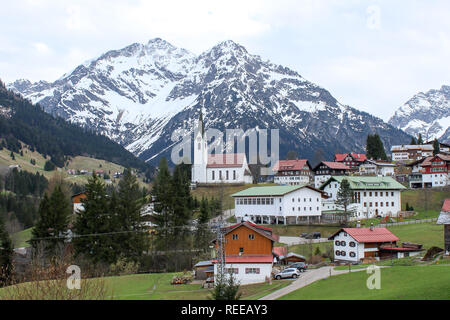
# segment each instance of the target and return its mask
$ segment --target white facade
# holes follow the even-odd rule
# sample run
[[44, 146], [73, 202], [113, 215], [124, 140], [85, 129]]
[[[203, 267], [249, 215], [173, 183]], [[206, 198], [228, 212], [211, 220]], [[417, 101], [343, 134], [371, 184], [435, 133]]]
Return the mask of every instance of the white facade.
[[[357, 202], [351, 205], [350, 209], [354, 210], [354, 218], [372, 218], [378, 216], [397, 216], [398, 212], [401, 211], [401, 194], [400, 190], [371, 189], [369, 190], [353, 190], [356, 198]], [[336, 201], [338, 191], [340, 187], [340, 183], [337, 181], [331, 181], [323, 190], [332, 197], [327, 201]], [[338, 208], [335, 207], [333, 210]]]
[[[229, 275], [228, 269], [234, 269], [238, 272], [233, 274], [236, 280], [242, 285], [254, 283], [261, 283], [266, 281], [266, 279], [271, 277], [272, 267], [273, 263], [230, 263], [232, 264], [225, 263], [225, 269], [226, 279]], [[217, 275], [217, 264], [214, 264], [214, 274]]]
[[303, 187], [281, 196], [239, 196], [235, 197], [235, 215], [239, 222], [246, 216], [253, 220], [260, 219], [261, 223], [272, 223], [275, 219], [275, 223], [282, 221], [286, 223], [286, 219], [289, 218], [296, 221], [308, 220], [309, 217], [316, 217], [320, 218], [321, 214], [322, 200], [322, 193], [307, 187]]
[[369, 162], [363, 164], [359, 166], [359, 173], [362, 174], [367, 174], [372, 175], [372, 174], [380, 176], [394, 176], [395, 172], [394, 167], [395, 169], [395, 164], [383, 163], [378, 163], [374, 161], [367, 161]]
[[378, 251], [378, 248], [370, 248], [364, 249], [364, 243], [358, 243], [355, 239], [345, 232], [341, 231], [340, 233], [335, 236], [333, 244], [334, 248], [334, 259], [337, 260], [353, 262], [357, 262], [364, 258], [364, 251]]
[[314, 180], [314, 184], [315, 188], [320, 188], [320, 186], [324, 183], [330, 178], [331, 178], [331, 175], [315, 175]]
[[449, 185], [450, 185], [450, 181], [449, 177], [447, 173], [432, 173], [428, 174], [422, 174], [422, 182], [425, 184], [431, 184], [431, 187], [443, 187]]
[[73, 203], [73, 213], [77, 213], [83, 211], [84, 211], [84, 204], [82, 203]]
[[309, 184], [310, 182], [310, 177], [308, 176], [303, 175], [285, 176], [281, 175], [277, 176], [278, 175], [274, 176], [274, 183], [278, 184], [295, 185], [300, 185]]

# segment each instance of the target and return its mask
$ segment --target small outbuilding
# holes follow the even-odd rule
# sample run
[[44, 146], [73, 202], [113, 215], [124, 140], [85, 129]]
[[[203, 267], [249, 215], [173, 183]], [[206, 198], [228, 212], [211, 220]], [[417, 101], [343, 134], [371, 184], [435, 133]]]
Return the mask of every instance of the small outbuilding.
[[205, 261], [201, 261], [194, 265], [193, 270], [194, 268], [194, 278], [197, 280], [206, 280], [206, 279], [214, 274], [214, 267], [213, 263], [209, 260]]
[[288, 265], [292, 263], [301, 262], [306, 262], [306, 258], [304, 256], [294, 253], [290, 252], [285, 255], [280, 257], [279, 258], [279, 263]]

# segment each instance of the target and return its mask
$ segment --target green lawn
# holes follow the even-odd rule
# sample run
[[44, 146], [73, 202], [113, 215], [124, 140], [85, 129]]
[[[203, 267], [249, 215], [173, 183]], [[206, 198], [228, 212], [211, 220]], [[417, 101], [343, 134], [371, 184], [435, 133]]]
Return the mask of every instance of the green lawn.
[[[107, 299], [112, 298], [118, 300], [205, 300], [209, 299], [211, 289], [203, 289], [200, 284], [173, 285], [169, 284], [173, 276], [182, 273], [157, 273], [155, 274], [144, 274], [108, 277], [103, 278], [107, 291]], [[270, 285], [266, 283], [241, 286], [242, 295], [241, 299], [250, 300], [254, 300], [266, 295], [274, 291], [282, 288], [290, 284], [291, 280], [285, 281], [275, 281]], [[2, 296], [2, 289], [0, 289], [0, 300]], [[89, 281], [96, 281], [94, 279]]]
[[390, 226], [389, 225], [388, 229], [402, 240], [399, 242], [410, 242], [423, 244], [424, 248], [427, 249], [433, 246], [437, 246], [443, 249], [444, 243], [444, 231], [442, 225], [436, 225], [434, 221], [431, 223], [421, 223], [404, 225]]
[[26, 242], [30, 239], [31, 239], [32, 233], [31, 233], [33, 228], [29, 228], [13, 234], [12, 235], [11, 237], [13, 242], [14, 248], [30, 247], [30, 244]]
[[433, 299], [446, 300], [450, 299], [450, 266], [446, 265], [441, 266], [437, 265], [431, 266], [391, 267], [381, 269], [381, 289], [377, 289], [369, 290], [366, 285], [369, 275], [363, 271], [334, 276], [316, 282], [303, 288], [290, 293], [280, 298], [282, 300], [365, 300], [378, 300], [417, 299], [424, 300]]

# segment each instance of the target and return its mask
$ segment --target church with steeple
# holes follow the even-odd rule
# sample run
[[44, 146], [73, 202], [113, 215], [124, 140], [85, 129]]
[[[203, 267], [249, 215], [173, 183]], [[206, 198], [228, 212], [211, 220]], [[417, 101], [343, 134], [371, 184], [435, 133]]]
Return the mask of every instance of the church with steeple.
[[194, 132], [194, 159], [192, 167], [192, 183], [201, 184], [214, 184], [218, 183], [241, 184], [251, 184], [253, 180], [249, 169], [245, 153], [208, 154], [207, 138], [205, 132], [203, 114], [200, 110], [200, 112], [198, 123]]

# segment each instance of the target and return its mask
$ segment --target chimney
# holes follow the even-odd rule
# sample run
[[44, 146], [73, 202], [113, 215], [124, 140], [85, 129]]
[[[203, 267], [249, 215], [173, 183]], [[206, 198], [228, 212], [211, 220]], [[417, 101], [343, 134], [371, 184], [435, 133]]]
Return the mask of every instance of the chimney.
[[373, 231], [374, 230], [374, 226], [372, 222], [370, 226], [370, 231]]
[[356, 228], [360, 228], [361, 224], [360, 226], [360, 221], [358, 220], [356, 224]]

